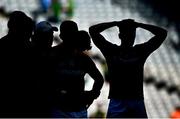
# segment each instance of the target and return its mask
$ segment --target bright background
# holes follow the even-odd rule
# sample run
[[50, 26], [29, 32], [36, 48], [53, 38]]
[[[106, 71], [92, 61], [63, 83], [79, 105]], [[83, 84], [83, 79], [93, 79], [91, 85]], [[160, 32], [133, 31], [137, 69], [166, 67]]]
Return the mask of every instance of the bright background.
[[[10, 12], [15, 10], [19, 10], [23, 11], [38, 22], [42, 20], [48, 20], [55, 17], [55, 21], [51, 20], [50, 22], [58, 27], [63, 20], [70, 19], [75, 21], [78, 25], [80, 30], [87, 30], [91, 25], [102, 22], [114, 21], [118, 21], [129, 18], [131, 19], [135, 19], [135, 21], [157, 25], [165, 28], [168, 30], [168, 34], [167, 38], [160, 48], [151, 55], [148, 59], [145, 65], [144, 78], [144, 94], [146, 107], [149, 118], [169, 118], [172, 113], [176, 110], [176, 107], [180, 106], [180, 49], [179, 37], [180, 30], [179, 26], [178, 7], [176, 1], [167, 2], [162, 0], [95, 0], [38, 0], [0, 0], [0, 7], [4, 7], [5, 12]], [[105, 117], [109, 101], [107, 97], [108, 97], [108, 92], [109, 86], [107, 82], [105, 82], [100, 97], [92, 104], [88, 110], [89, 117]], [[104, 76], [105, 69], [104, 58], [100, 52], [92, 42], [93, 49], [88, 52], [92, 58], [103, 75]], [[118, 31], [117, 28], [111, 28], [102, 33], [109, 41], [115, 43], [120, 44], [120, 39], [119, 41], [117, 35]], [[141, 43], [146, 41], [153, 35], [146, 31], [141, 29], [137, 29], [136, 43]], [[7, 18], [0, 14], [0, 38], [7, 34]], [[92, 87], [93, 81], [87, 74], [86, 79], [86, 90], [90, 90]], [[38, 1], [45, 2], [44, 12], [38, 12], [43, 10], [42, 5]], [[55, 5], [58, 1], [59, 7], [51, 7], [51, 6], [54, 1]], [[52, 16], [55, 11], [57, 12], [57, 15]], [[64, 10], [59, 11], [60, 7]], [[37, 13], [36, 18], [34, 13]], [[60, 33], [55, 33], [56, 36]], [[55, 8], [54, 12], [52, 8]], [[57, 40], [54, 45], [58, 42]]]

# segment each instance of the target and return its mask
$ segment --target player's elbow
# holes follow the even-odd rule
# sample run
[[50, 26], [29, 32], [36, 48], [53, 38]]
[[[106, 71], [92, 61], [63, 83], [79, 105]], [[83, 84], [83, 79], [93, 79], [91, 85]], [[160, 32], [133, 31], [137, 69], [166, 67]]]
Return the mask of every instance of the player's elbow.
[[94, 81], [100, 86], [98, 87], [102, 87], [104, 83], [104, 79], [102, 75], [100, 76], [101, 75], [97, 76], [95, 80]]
[[167, 37], [168, 31], [164, 29], [161, 29], [160, 36], [163, 40], [164, 39]]
[[91, 37], [95, 35], [96, 32], [94, 26], [91, 26], [89, 29], [89, 33], [91, 36]]
[[101, 79], [100, 77], [98, 81], [101, 86], [104, 84], [104, 79], [101, 75]]

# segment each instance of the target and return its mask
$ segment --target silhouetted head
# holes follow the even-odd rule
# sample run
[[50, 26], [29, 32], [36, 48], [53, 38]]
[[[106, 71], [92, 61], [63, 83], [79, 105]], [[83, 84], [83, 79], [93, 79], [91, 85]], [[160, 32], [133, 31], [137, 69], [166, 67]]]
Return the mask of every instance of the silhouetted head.
[[65, 43], [70, 43], [73, 44], [71, 43], [76, 42], [74, 41], [78, 31], [78, 27], [76, 23], [75, 22], [70, 20], [65, 20], [67, 21], [63, 21], [60, 26], [60, 37], [63, 41]]
[[119, 36], [120, 40], [121, 38], [121, 46], [128, 48], [133, 46], [135, 41], [136, 32], [136, 28], [135, 24], [133, 20], [125, 20], [121, 21], [119, 28], [119, 33], [120, 31]]
[[77, 49], [81, 51], [90, 50], [91, 48], [91, 42], [90, 37], [88, 33], [89, 32], [87, 32], [83, 30], [79, 31], [78, 30], [77, 36], [77, 40], [76, 41], [77, 45]]
[[53, 37], [53, 35], [54, 31], [58, 31], [58, 28], [53, 26], [48, 22], [46, 21], [41, 21], [43, 22], [39, 22], [36, 26], [34, 32], [33, 38], [32, 41], [35, 46], [43, 48], [49, 48], [52, 46], [53, 40], [54, 35]]
[[15, 11], [11, 13], [9, 19], [8, 23], [9, 33], [11, 33], [22, 37], [26, 39], [29, 39], [31, 37], [33, 29], [34, 29], [34, 25], [35, 25], [33, 20], [24, 13], [25, 12], [19, 11]]

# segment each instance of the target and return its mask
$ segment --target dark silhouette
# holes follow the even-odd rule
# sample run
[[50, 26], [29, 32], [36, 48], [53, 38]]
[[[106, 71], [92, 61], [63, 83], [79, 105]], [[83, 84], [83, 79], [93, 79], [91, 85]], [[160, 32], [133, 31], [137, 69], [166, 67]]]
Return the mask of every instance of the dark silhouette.
[[51, 117], [51, 111], [52, 105], [51, 100], [53, 88], [53, 84], [51, 80], [52, 76], [52, 65], [51, 54], [53, 39], [54, 36], [53, 35], [54, 31], [58, 31], [58, 29], [57, 27], [53, 27], [51, 24], [46, 21], [41, 21], [36, 25], [32, 39], [32, 46], [33, 44], [32, 52], [33, 50], [32, 64], [33, 68], [32, 72], [33, 80], [35, 81], [34, 83], [35, 85], [34, 86], [35, 90], [34, 95], [36, 98], [35, 102], [36, 106], [34, 110], [36, 113], [37, 114], [33, 117]]
[[8, 24], [8, 28], [9, 30], [7, 35], [0, 39], [0, 57], [1, 55], [0, 64], [0, 96], [1, 94], [0, 103], [0, 117], [24, 117], [31, 116], [32, 113], [31, 113], [34, 108], [33, 105], [32, 101], [34, 97], [32, 95], [31, 91], [33, 88], [33, 82], [30, 75], [31, 67], [29, 63], [30, 61], [31, 56], [30, 49], [31, 45], [30, 40], [31, 35], [34, 28], [34, 24], [33, 20], [24, 13], [20, 11], [15, 11], [10, 14]]
[[[55, 57], [53, 61], [55, 64], [55, 72], [53, 76], [56, 83], [56, 88], [54, 94], [55, 104], [53, 115], [54, 113], [53, 117], [70, 118], [83, 118], [81, 117], [87, 118], [87, 109], [93, 101], [95, 99], [99, 96], [103, 83], [103, 77], [90, 57], [84, 53], [82, 52], [91, 48], [90, 42], [90, 38], [87, 32], [85, 31], [78, 31], [78, 28], [76, 23], [72, 21], [63, 21], [60, 27], [60, 37], [63, 41], [64, 42], [54, 48], [54, 55]], [[84, 91], [85, 85], [84, 77], [87, 72], [94, 80], [94, 84], [93, 87], [91, 91]]]
[[[102, 23], [92, 26], [89, 29], [90, 34], [95, 45], [100, 49], [104, 56], [106, 60], [108, 67], [108, 71], [110, 87], [109, 97], [110, 101], [107, 117], [120, 117], [124, 118], [126, 117], [130, 118], [131, 117], [136, 118], [143, 117], [147, 117], [144, 104], [143, 97], [143, 70], [144, 64], [148, 56], [160, 46], [165, 39], [167, 34], [167, 31], [157, 26], [140, 23], [135, 22], [135, 21], [130, 19], [126, 19], [118, 22], [114, 22]], [[100, 33], [106, 29], [116, 26], [119, 27], [120, 34], [118, 34], [121, 41], [121, 45], [119, 46], [115, 44], [108, 42]], [[136, 34], [136, 28], [142, 28], [151, 32], [154, 36], [147, 42], [141, 44], [135, 45], [134, 44]]]
[[53, 32], [56, 31], [58, 31], [58, 28], [53, 26], [50, 26], [52, 25], [48, 22], [46, 21], [42, 21], [38, 23], [35, 28], [34, 34], [32, 40], [33, 47], [41, 51], [48, 50], [52, 47], [53, 39], [54, 35], [53, 37]]
[[92, 48], [89, 34], [85, 31], [83, 30], [79, 31], [78, 30], [77, 37], [78, 38], [74, 45], [76, 45], [77, 50], [81, 52], [82, 52], [86, 50], [90, 50]]

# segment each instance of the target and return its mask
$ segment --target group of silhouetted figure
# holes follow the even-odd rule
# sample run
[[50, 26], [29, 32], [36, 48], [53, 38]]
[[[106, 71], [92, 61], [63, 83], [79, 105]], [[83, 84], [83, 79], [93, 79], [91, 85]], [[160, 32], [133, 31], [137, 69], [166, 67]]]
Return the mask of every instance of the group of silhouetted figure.
[[[145, 62], [149, 55], [158, 48], [159, 48], [167, 36], [167, 32], [165, 29], [152, 25], [136, 22], [132, 19], [125, 19], [121, 21], [117, 21], [102, 23], [95, 25], [89, 27], [89, 34], [87, 31], [78, 29], [78, 25], [72, 20], [66, 20], [61, 23], [59, 28], [60, 32], [59, 37], [63, 42], [55, 46], [52, 46], [54, 35], [54, 31], [58, 31], [58, 28], [53, 26], [48, 21], [42, 21], [36, 24], [31, 18], [21, 11], [15, 11], [10, 14], [8, 24], [8, 34], [0, 39], [0, 117], [25, 117], [74, 118], [87, 118], [87, 110], [94, 100], [99, 97], [104, 80], [102, 75], [91, 58], [84, 51], [91, 49], [91, 38], [96, 46], [100, 49], [105, 58], [108, 68], [108, 74], [110, 87], [109, 96], [110, 102], [108, 107], [107, 116], [109, 119], [114, 117], [119, 118], [147, 118], [144, 101], [143, 92], [143, 70]], [[121, 46], [112, 43], [106, 40], [101, 33], [105, 30], [112, 27], [119, 27], [119, 33], [118, 35], [121, 40]], [[147, 42], [140, 44], [134, 45], [137, 28], [142, 28], [151, 32], [154, 36]], [[85, 91], [85, 81], [84, 77], [87, 73], [94, 81], [92, 90], [88, 91]]]

